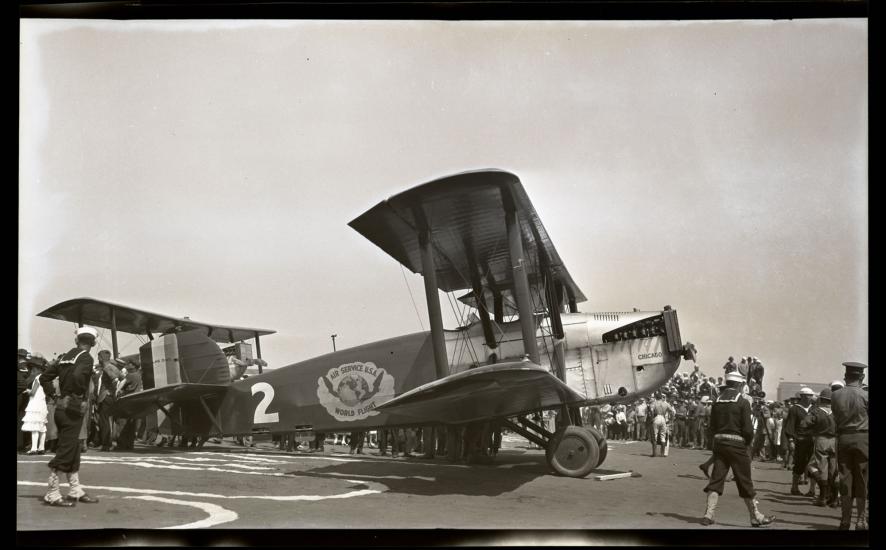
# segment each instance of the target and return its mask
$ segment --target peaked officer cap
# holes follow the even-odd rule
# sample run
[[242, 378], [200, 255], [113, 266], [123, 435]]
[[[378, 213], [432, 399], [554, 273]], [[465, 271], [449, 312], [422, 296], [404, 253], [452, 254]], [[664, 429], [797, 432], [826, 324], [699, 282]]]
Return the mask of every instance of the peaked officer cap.
[[844, 362], [843, 365], [846, 369], [846, 373], [852, 373], [863, 374], [864, 370], [868, 368], [868, 366], [862, 363], [856, 362]]

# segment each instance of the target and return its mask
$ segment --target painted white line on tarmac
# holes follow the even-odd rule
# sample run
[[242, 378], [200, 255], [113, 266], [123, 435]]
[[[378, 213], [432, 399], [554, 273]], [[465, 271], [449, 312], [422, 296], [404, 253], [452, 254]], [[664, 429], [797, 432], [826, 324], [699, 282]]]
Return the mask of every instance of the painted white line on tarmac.
[[[105, 455], [91, 456], [85, 456], [81, 455], [81, 462], [96, 461], [100, 461], [104, 463], [117, 463], [124, 464], [142, 461], [151, 461], [161, 463], [172, 463], [175, 461], [201, 463], [218, 462], [232, 464], [230, 461], [238, 459], [235, 457], [211, 458], [196, 458], [173, 456], [146, 456], [142, 455], [128, 456], [109, 456]], [[47, 463], [51, 457], [44, 459], [18, 460], [19, 463]], [[279, 460], [277, 461], [267, 461], [259, 464], [285, 464], [288, 462]], [[244, 461], [249, 463], [245, 465], [238, 464], [237, 467], [255, 467], [255, 462]]]
[[[254, 462], [264, 462], [273, 463], [277, 461], [273, 458], [262, 457], [243, 453], [224, 453], [224, 460], [231, 460], [232, 458]], [[204, 452], [191, 452], [190, 455], [210, 455], [217, 457], [223, 453]]]
[[[415, 460], [411, 461], [392, 458], [337, 458], [322, 456], [280, 456], [288, 461], [275, 461], [271, 463], [280, 464], [293, 464], [301, 460], [316, 460], [342, 463], [401, 464], [413, 466], [415, 465], [429, 467], [464, 469], [475, 468], [471, 465], [442, 462]], [[148, 460], [155, 461], [159, 459], [165, 460], [172, 458], [179, 460], [196, 460], [192, 459], [165, 456], [161, 457], [147, 457], [137, 456], [135, 457], [81, 457], [81, 462], [92, 464], [107, 464], [132, 465], [148, 467], [153, 466], [140, 464], [140, 462]], [[211, 467], [207, 468], [177, 466], [172, 469], [191, 469], [196, 470], [205, 469], [209, 471], [228, 471]], [[50, 459], [40, 460], [18, 460], [18, 463], [46, 463]], [[506, 465], [490, 465], [489, 468], [499, 468]], [[240, 471], [229, 471], [233, 473], [249, 473]]]
[[381, 475], [362, 474], [350, 473], [324, 472], [322, 476], [349, 477], [354, 477], [376, 479], [387, 479], [398, 480], [417, 479], [431, 482], [436, 481], [436, 477], [418, 476]]
[[[216, 458], [193, 457], [164, 455], [164, 456], [137, 455], [131, 456], [105, 456], [100, 455], [96, 456], [81, 456], [81, 460], [99, 460], [121, 462], [121, 463], [144, 460], [171, 463], [170, 461], [197, 462], [215, 462], [230, 463], [230, 461], [239, 459], [239, 457], [233, 456], [224, 456]], [[278, 461], [264, 461], [261, 463], [274, 464], [282, 464], [286, 461]], [[243, 461], [252, 464], [256, 462], [249, 461]]]
[[[95, 463], [105, 463], [103, 464], [113, 463], [125, 465], [132, 465], [141, 462], [147, 462], [165, 465], [176, 465], [176, 461], [165, 459], [153, 459], [149, 458], [141, 460], [135, 459], [115, 461], [111, 461], [103, 458], [98, 459], [84, 459], [80, 462]], [[253, 465], [225, 462], [217, 466], [239, 468], [247, 470], [274, 470], [274, 466], [257, 466]], [[201, 466], [196, 465], [191, 467], [200, 469]], [[277, 464], [284, 464], [284, 462], [277, 462]], [[187, 464], [181, 467], [188, 467]], [[210, 468], [215, 466], [207, 466]]]
[[[246, 455], [239, 455], [232, 453], [229, 455], [250, 460], [255, 460], [267, 462], [270, 462], [276, 459], [299, 460], [303, 459], [312, 460], [323, 460], [337, 462], [351, 462], [355, 460], [353, 459], [335, 458], [322, 455], [272, 455], [274, 459], [251, 456], [246, 459]], [[206, 454], [218, 456], [220, 453], [203, 452], [205, 453], [189, 453], [192, 454]]]
[[260, 475], [280, 477], [289, 475], [281, 472], [260, 472], [229, 469], [212, 466], [188, 466], [173, 464], [160, 464], [152, 462], [141, 461], [135, 462], [117, 462], [101, 460], [82, 460], [80, 464], [101, 465], [119, 465], [132, 466], [151, 469], [164, 469], [190, 471], [205, 471], [227, 473], [235, 473], [249, 475]]
[[137, 499], [153, 501], [171, 504], [189, 506], [197, 508], [207, 513], [209, 517], [199, 521], [181, 525], [165, 527], [162, 529], [190, 529], [205, 528], [233, 521], [239, 517], [236, 512], [229, 510], [215, 504], [209, 503], [179, 500], [153, 496], [146, 496], [128, 496], [123, 498], [132, 499]]
[[[389, 488], [384, 484], [377, 482], [348, 479], [347, 482], [356, 485], [367, 485], [374, 488], [349, 491], [350, 492], [330, 495], [283, 495], [279, 496], [269, 495], [228, 495], [169, 490], [129, 488], [125, 487], [95, 486], [81, 485], [86, 489], [154, 495], [162, 494], [175, 496], [205, 498], [232, 499], [254, 499], [278, 501], [307, 501], [312, 502], [333, 499], [344, 499], [386, 492]], [[18, 485], [37, 486], [45, 487], [47, 482], [16, 481]], [[68, 486], [65, 482], [62, 486]]]

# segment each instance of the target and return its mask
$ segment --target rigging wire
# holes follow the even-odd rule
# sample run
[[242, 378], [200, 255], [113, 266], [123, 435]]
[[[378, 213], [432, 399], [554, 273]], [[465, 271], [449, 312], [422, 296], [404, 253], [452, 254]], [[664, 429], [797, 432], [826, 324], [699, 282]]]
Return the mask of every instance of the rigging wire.
[[[465, 330], [465, 341], [469, 343], [470, 347], [474, 360], [478, 365], [481, 364], [480, 355], [475, 348], [473, 339], [469, 338], [469, 330]], [[470, 305], [459, 303], [458, 302], [458, 306], [460, 309], [462, 317], [468, 322], [469, 319], [468, 313], [470, 309]]]
[[422, 331], [424, 331], [423, 324], [422, 320], [415, 301], [412, 291], [405, 274], [405, 271], [402, 264], [398, 262], [403, 276], [404, 282], [407, 288], [415, 311]]
[[[456, 342], [455, 351], [458, 352], [459, 341], [464, 338], [463, 348], [459, 356], [458, 361], [460, 362], [461, 358], [467, 350], [473, 361], [480, 364], [472, 344], [469, 345], [468, 332], [467, 330], [460, 330]], [[461, 316], [458, 312], [453, 304], [452, 293], [446, 293], [447, 299], [457, 321], [461, 324]], [[459, 363], [453, 363], [449, 366], [452, 366]], [[456, 356], [456, 352], [452, 355]], [[453, 359], [455, 362], [455, 357]]]
[[137, 334], [132, 334], [132, 338], [130, 338], [126, 345], [122, 346], [119, 351], [119, 355], [123, 356], [123, 351], [130, 347], [132, 345], [133, 341], [137, 341], [139, 345], [139, 348], [145, 343], [141, 336]]
[[[553, 346], [553, 336], [552, 327], [549, 322], [547, 334], [551, 339], [551, 347], [548, 346], [548, 341], [546, 337], [544, 323], [540, 323], [539, 327], [542, 335], [542, 342], [544, 347], [544, 351], [548, 359], [549, 363], [553, 368], [554, 363], [553, 359], [551, 355], [551, 349]], [[536, 292], [538, 296], [539, 301], [541, 301], [540, 289], [536, 288]]]

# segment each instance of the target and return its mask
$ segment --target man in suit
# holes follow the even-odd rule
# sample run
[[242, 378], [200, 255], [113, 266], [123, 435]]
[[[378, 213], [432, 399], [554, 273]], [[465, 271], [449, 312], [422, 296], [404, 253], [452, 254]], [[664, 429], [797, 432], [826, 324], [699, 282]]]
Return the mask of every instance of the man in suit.
[[[131, 418], [121, 419], [117, 420], [118, 428], [117, 450], [133, 450], [135, 435], [137, 431], [144, 419], [140, 417], [138, 418]], [[142, 376], [139, 364], [131, 360], [126, 364], [126, 375], [119, 388], [118, 396], [121, 397], [143, 390]]]
[[105, 452], [110, 451], [113, 438], [112, 430], [111, 411], [115, 403], [115, 397], [117, 382], [123, 376], [120, 370], [111, 360], [111, 353], [107, 350], [101, 350], [98, 354], [98, 364], [94, 370], [92, 377], [94, 390], [93, 396], [98, 415], [100, 450]]

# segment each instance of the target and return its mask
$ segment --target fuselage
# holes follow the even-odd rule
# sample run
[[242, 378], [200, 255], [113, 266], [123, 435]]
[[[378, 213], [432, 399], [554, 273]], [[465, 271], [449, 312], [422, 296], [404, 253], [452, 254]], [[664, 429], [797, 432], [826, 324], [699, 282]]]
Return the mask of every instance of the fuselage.
[[[350, 348], [299, 362], [233, 383], [222, 403], [219, 415], [226, 433], [247, 433], [257, 427], [273, 431], [287, 431], [299, 426], [309, 426], [318, 431], [350, 431], [382, 426], [411, 425], [415, 420], [375, 410], [379, 405], [412, 389], [435, 380], [434, 359], [430, 332], [419, 332]], [[581, 313], [561, 314], [564, 336], [562, 342], [565, 382], [587, 398], [573, 405], [587, 405], [629, 400], [650, 393], [667, 381], [677, 369], [682, 356], [673, 343], [674, 337], [679, 338], [675, 315], [669, 328], [662, 317], [669, 312]], [[450, 374], [497, 362], [521, 360], [525, 354], [519, 322], [496, 324], [495, 347], [487, 345], [480, 322], [445, 332]], [[545, 317], [537, 325], [536, 333], [542, 366], [557, 374], [549, 321]]]

